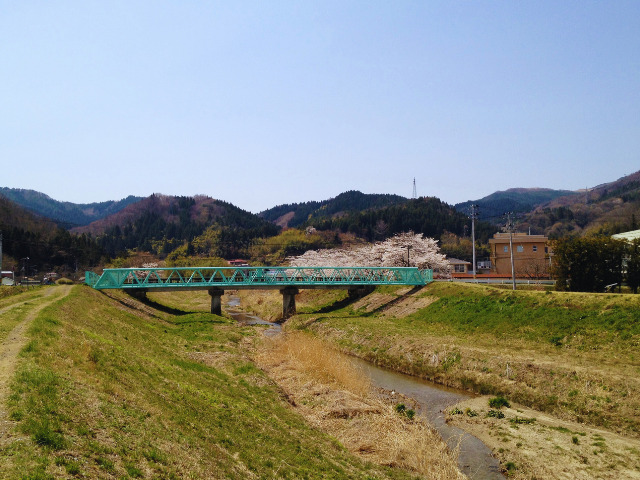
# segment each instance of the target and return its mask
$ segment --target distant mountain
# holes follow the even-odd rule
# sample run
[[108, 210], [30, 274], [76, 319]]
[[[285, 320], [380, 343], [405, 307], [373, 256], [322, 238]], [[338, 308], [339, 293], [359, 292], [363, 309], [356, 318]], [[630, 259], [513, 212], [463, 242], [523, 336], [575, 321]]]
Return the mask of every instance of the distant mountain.
[[456, 210], [462, 213], [469, 215], [471, 211], [471, 205], [475, 204], [478, 205], [479, 214], [478, 218], [494, 223], [499, 223], [503, 221], [503, 214], [506, 212], [521, 213], [530, 212], [536, 207], [547, 203], [559, 197], [568, 197], [577, 196], [577, 192], [566, 190], [556, 190], [544, 188], [513, 188], [505, 191], [498, 191], [478, 200], [471, 200], [461, 203], [455, 205]]
[[129, 196], [122, 200], [85, 204], [78, 204], [54, 200], [46, 194], [32, 190], [0, 187], [0, 195], [25, 208], [39, 215], [53, 220], [63, 227], [68, 228], [85, 225], [117, 212], [131, 204], [140, 201], [142, 197]]
[[608, 235], [640, 228], [640, 171], [630, 175], [569, 196], [558, 197], [526, 214], [519, 219], [520, 228], [525, 230], [531, 227], [532, 231], [546, 234], [553, 238], [557, 238], [569, 235], [578, 236], [593, 233], [600, 233]]
[[126, 250], [136, 248], [163, 256], [199, 236], [208, 228], [215, 228], [217, 241], [221, 246], [219, 256], [232, 256], [239, 250], [238, 246], [248, 244], [253, 238], [273, 236], [279, 232], [279, 227], [253, 214], [226, 202], [205, 196], [188, 197], [154, 194], [128, 206], [116, 213], [88, 225], [71, 229], [75, 233], [89, 233], [96, 237], [109, 254], [113, 256]]
[[407, 198], [401, 196], [389, 194], [367, 194], [357, 191], [347, 191], [333, 198], [322, 201], [312, 201], [300, 203], [288, 204], [277, 206], [259, 213], [259, 216], [282, 227], [298, 227], [313, 219], [338, 217], [348, 213], [380, 208], [401, 203], [407, 202]]

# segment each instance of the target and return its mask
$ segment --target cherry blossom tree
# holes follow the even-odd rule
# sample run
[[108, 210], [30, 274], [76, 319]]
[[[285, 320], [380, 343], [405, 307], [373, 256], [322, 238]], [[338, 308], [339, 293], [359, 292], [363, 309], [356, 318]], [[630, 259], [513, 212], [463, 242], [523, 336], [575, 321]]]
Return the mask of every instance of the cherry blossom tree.
[[373, 267], [398, 266], [413, 266], [422, 269], [430, 269], [448, 272], [449, 268], [445, 255], [441, 254], [436, 240], [413, 232], [405, 232], [383, 241], [351, 248], [345, 248], [310, 250], [301, 255], [287, 258], [289, 265], [300, 267], [325, 266], [345, 267], [356, 266], [364, 267], [369, 266]]

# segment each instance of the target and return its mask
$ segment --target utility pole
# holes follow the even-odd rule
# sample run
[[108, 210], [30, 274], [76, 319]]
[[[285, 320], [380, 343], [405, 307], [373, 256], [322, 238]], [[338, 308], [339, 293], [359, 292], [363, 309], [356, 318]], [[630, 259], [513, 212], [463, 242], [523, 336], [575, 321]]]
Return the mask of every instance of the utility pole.
[[476, 272], [477, 266], [476, 259], [475, 236], [475, 221], [478, 215], [478, 205], [474, 204], [471, 207], [472, 232], [472, 259], [473, 275], [474, 281], [476, 278]]
[[411, 266], [410, 265], [410, 250], [412, 247], [411, 245], [407, 245], [407, 267]]
[[512, 286], [513, 290], [516, 290], [515, 265], [514, 264], [513, 241], [512, 241], [514, 225], [511, 217], [513, 214], [513, 212], [508, 212], [504, 214], [508, 217], [507, 218], [506, 228], [509, 233], [509, 244], [511, 265], [512, 279]]
[[[2, 246], [3, 248], [2, 242], [3, 240], [2, 233], [0, 230], [0, 273], [2, 270], [2, 253], [3, 251]], [[0, 281], [1, 283], [1, 279], [0, 277]]]

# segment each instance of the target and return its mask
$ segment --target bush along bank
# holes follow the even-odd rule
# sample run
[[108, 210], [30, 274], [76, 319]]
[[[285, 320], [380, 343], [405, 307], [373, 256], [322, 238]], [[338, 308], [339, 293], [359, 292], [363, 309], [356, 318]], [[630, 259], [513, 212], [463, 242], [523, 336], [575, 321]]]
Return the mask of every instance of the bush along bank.
[[301, 313], [287, 322], [287, 328], [306, 329], [331, 340], [344, 351], [382, 366], [451, 386], [483, 394], [503, 395], [518, 403], [568, 419], [608, 428], [627, 435], [640, 436], [640, 329], [640, 300], [631, 295], [591, 294], [548, 292], [511, 292], [484, 286], [447, 283], [434, 283], [420, 290], [384, 287], [357, 301], [346, 304], [330, 292], [332, 305], [320, 293], [300, 294]]

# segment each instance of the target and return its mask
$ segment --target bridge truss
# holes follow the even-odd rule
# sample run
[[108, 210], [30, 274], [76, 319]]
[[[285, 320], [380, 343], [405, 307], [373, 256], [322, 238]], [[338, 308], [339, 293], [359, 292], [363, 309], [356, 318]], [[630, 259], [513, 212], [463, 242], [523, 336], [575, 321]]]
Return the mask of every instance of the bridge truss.
[[226, 289], [279, 289], [283, 297], [283, 320], [296, 313], [295, 298], [300, 288], [309, 289], [319, 288], [336, 289], [348, 289], [350, 295], [381, 285], [398, 285], [423, 286], [433, 280], [433, 271], [407, 267], [164, 267], [160, 268], [132, 268], [104, 269], [101, 275], [88, 271], [85, 275], [85, 283], [95, 289], [125, 289], [145, 296], [147, 291], [167, 291], [207, 289], [211, 299], [211, 313], [221, 315], [221, 297]]
[[432, 270], [421, 270], [411, 267], [197, 267], [163, 267], [159, 268], [127, 268], [105, 269], [101, 275], [86, 271], [85, 283], [96, 289], [124, 289], [171, 290], [184, 289], [231, 288], [235, 289], [250, 288], [262, 289], [269, 288], [299, 287], [304, 288], [348, 288], [354, 286], [400, 285], [425, 285], [433, 280]]

